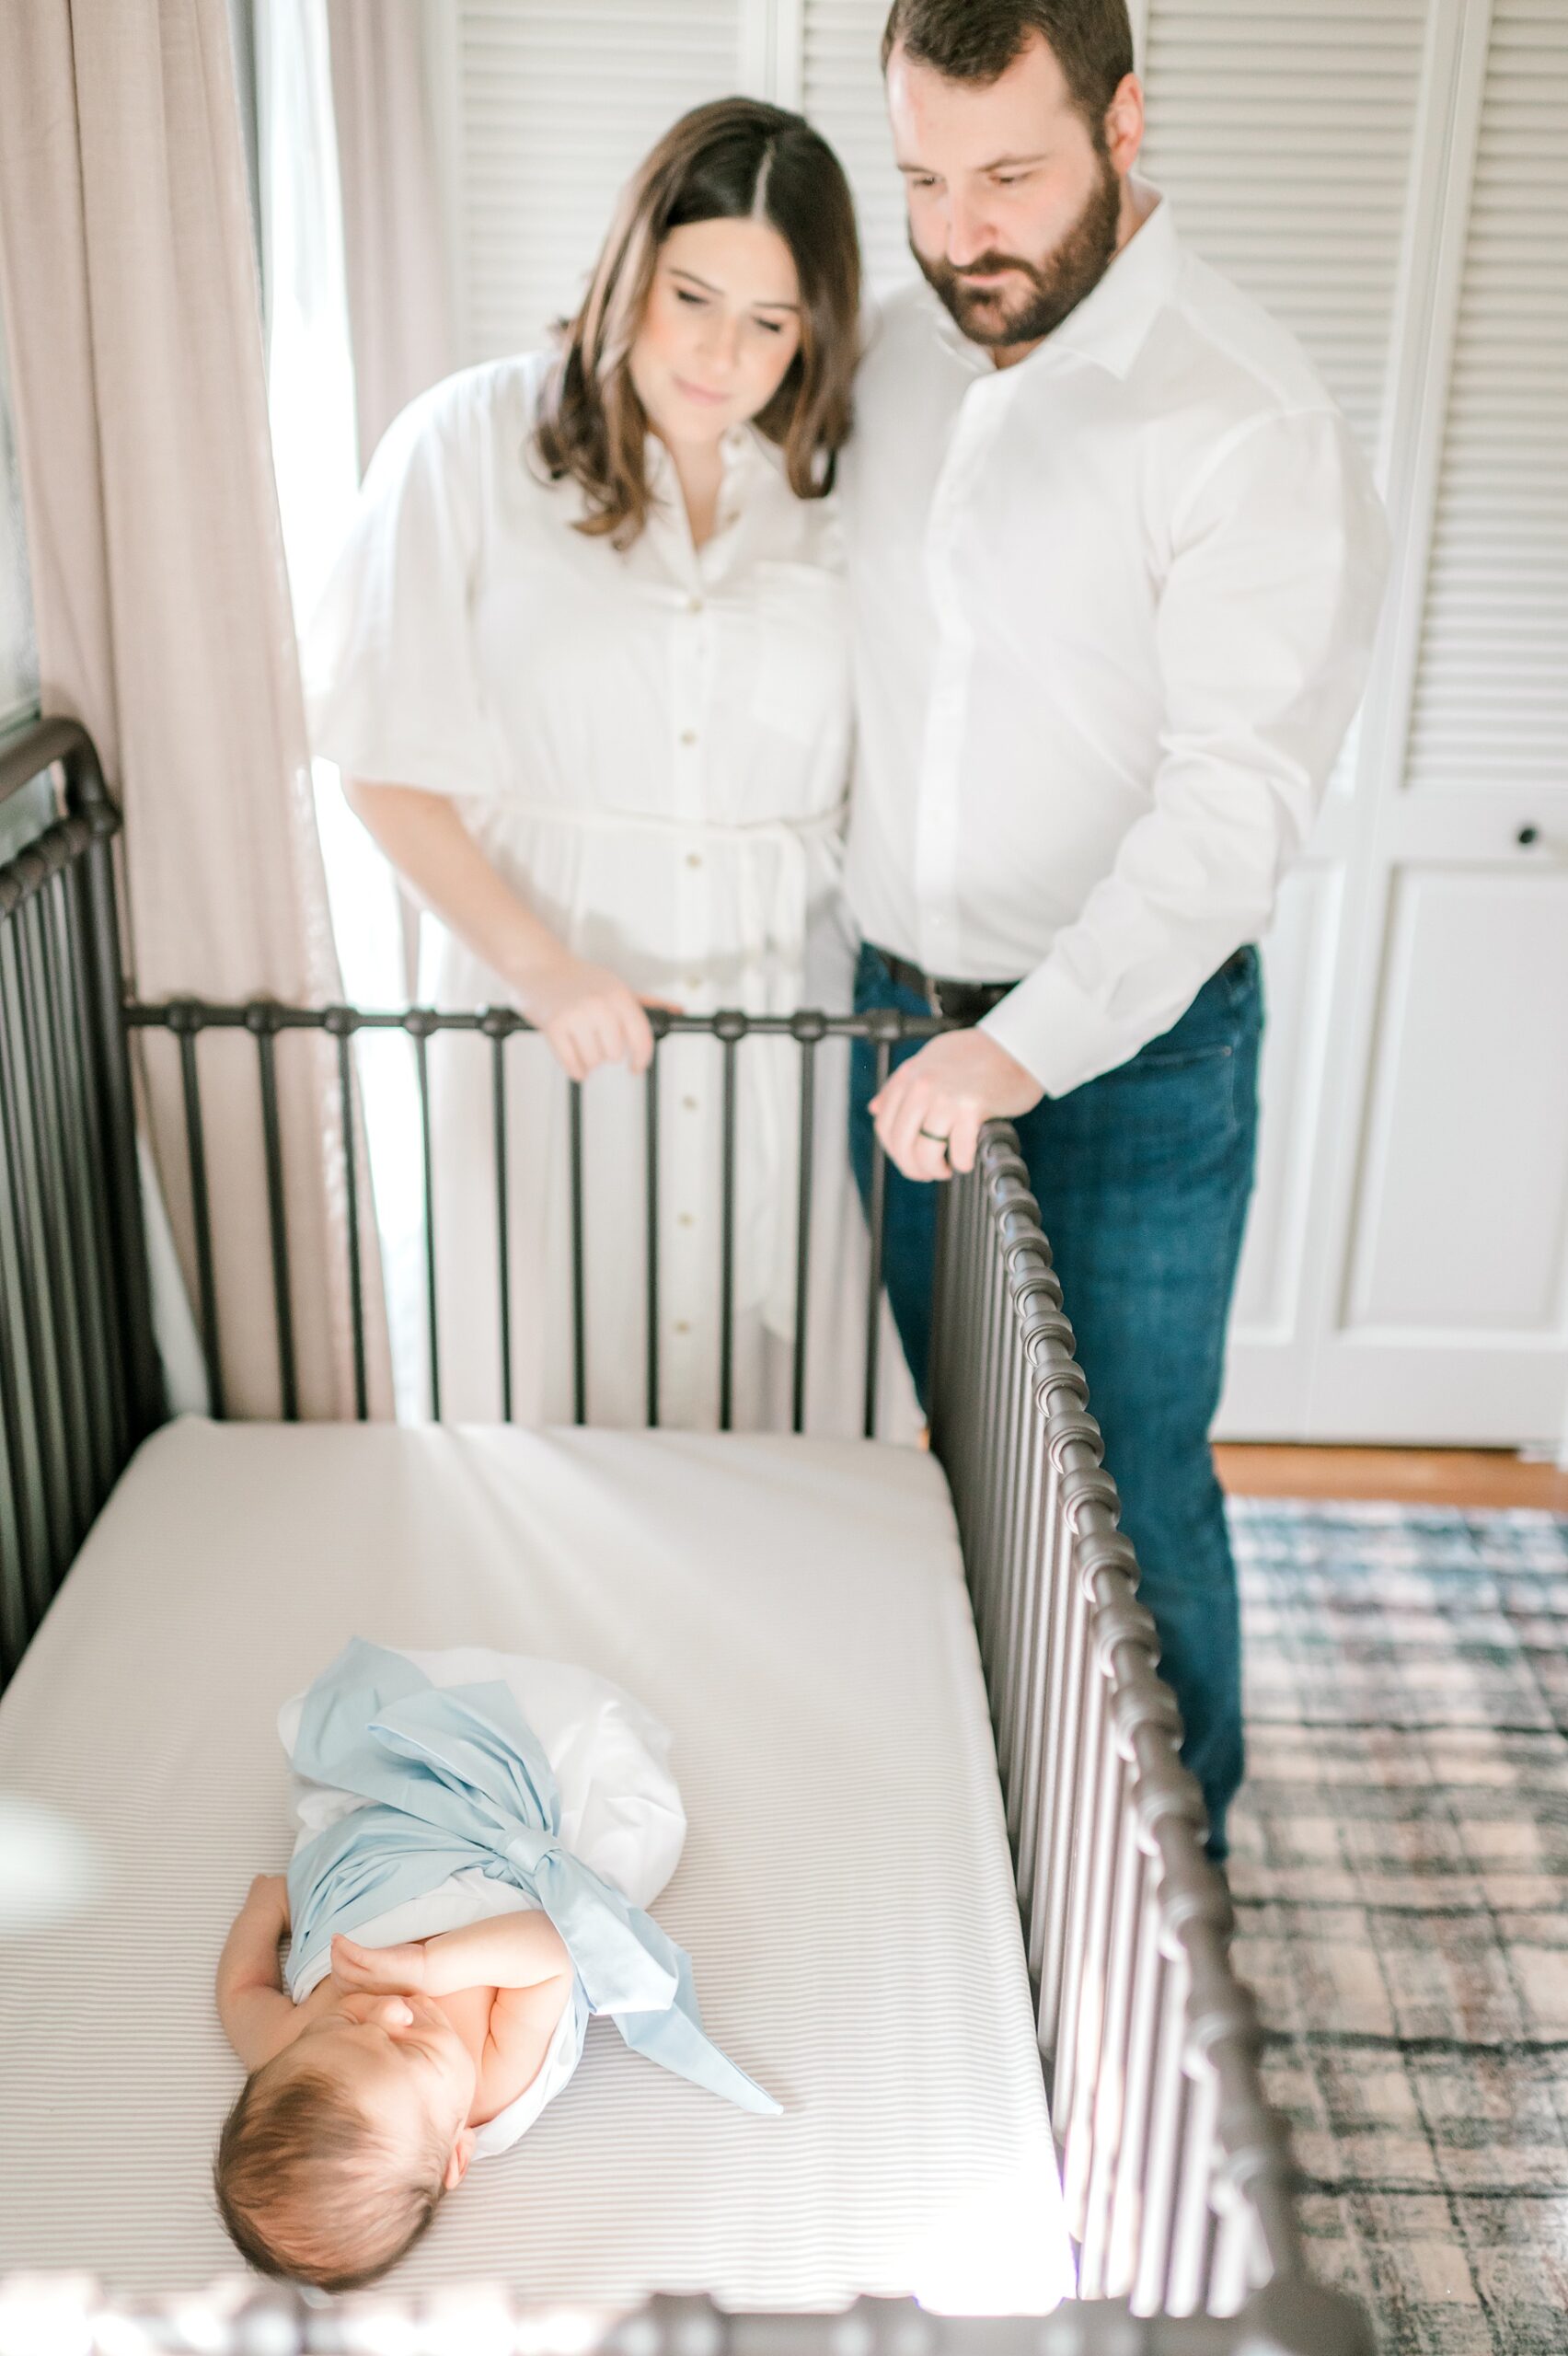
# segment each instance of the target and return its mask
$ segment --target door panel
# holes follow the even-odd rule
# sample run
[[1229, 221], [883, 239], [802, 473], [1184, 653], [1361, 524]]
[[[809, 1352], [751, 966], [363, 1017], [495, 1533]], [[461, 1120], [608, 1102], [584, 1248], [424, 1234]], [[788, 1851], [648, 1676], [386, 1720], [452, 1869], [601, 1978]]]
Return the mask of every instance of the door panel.
[[1470, 869], [1407, 872], [1399, 879], [1383, 981], [1344, 1330], [1380, 1330], [1396, 1346], [1407, 1329], [1470, 1335], [1478, 1343], [1552, 1336], [1562, 1319], [1568, 1197], [1568, 873], [1477, 872]]

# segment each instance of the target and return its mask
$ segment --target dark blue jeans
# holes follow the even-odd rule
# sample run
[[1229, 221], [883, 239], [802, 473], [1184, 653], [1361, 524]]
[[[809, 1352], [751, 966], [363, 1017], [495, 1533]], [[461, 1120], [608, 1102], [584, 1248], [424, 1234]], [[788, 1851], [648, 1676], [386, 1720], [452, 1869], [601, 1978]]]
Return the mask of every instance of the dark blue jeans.
[[[1258, 954], [1249, 947], [1209, 979], [1174, 1026], [1120, 1068], [1039, 1106], [1015, 1123], [1104, 1443], [1162, 1649], [1161, 1671], [1176, 1692], [1185, 1730], [1183, 1758], [1205, 1789], [1214, 1855], [1224, 1857], [1226, 1813], [1243, 1775], [1239, 1621], [1234, 1566], [1207, 1436], [1221, 1388], [1225, 1334], [1254, 1162], [1257, 1065], [1262, 1017]], [[889, 1164], [884, 1235], [884, 1279], [911, 1370], [923, 1394], [928, 1348], [938, 1186], [907, 1181]], [[863, 1199], [870, 1172], [875, 1048], [862, 1040], [854, 1046], [850, 1148]], [[856, 1011], [890, 1006], [918, 1013], [929, 1009], [894, 983], [881, 956], [863, 948], [857, 976]]]

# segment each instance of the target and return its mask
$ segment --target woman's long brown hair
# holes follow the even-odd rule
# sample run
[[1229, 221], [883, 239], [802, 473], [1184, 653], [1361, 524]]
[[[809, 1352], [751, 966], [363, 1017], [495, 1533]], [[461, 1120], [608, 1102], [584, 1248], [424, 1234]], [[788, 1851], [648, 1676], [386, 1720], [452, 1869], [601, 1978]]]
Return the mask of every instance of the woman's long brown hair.
[[775, 227], [791, 252], [801, 286], [801, 345], [778, 389], [754, 424], [783, 451], [786, 478], [799, 498], [821, 496], [832, 484], [836, 454], [848, 435], [859, 335], [859, 260], [852, 198], [841, 167], [830, 145], [796, 113], [734, 97], [704, 105], [684, 115], [655, 146], [624, 191], [581, 311], [561, 329], [561, 349], [548, 383], [534, 441], [536, 456], [552, 478], [572, 477], [582, 486], [587, 512], [577, 528], [626, 549], [643, 529], [651, 500], [643, 466], [647, 417], [631, 381], [628, 360], [651, 290], [659, 248], [672, 228], [713, 218], [758, 218]]

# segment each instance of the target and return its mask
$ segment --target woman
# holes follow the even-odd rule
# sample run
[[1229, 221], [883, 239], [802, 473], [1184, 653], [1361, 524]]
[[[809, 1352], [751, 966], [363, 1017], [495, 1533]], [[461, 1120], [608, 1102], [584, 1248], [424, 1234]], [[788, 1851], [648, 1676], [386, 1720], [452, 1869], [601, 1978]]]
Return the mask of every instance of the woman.
[[[771, 1012], [849, 1003], [850, 968], [836, 881], [849, 744], [848, 653], [832, 476], [848, 425], [858, 329], [859, 264], [851, 197], [833, 151], [799, 116], [737, 98], [697, 109], [670, 130], [630, 182], [560, 354], [501, 361], [447, 380], [404, 412], [375, 456], [350, 537], [307, 639], [314, 747], [341, 768], [350, 801], [440, 930], [421, 995], [440, 1007], [517, 1006], [543, 1034], [508, 1051], [513, 1413], [523, 1420], [565, 1420], [573, 1403], [572, 1233], [566, 1079], [583, 1081], [587, 1413], [593, 1422], [640, 1424], [647, 1406], [645, 1073], [654, 1050], [647, 1006]], [[720, 1411], [721, 1052], [714, 1041], [674, 1038], [660, 1047], [657, 1380], [662, 1421], [711, 1425]], [[490, 1048], [482, 1037], [449, 1033], [431, 1047], [442, 1413], [492, 1420], [502, 1406]], [[740, 1047], [732, 1415], [737, 1425], [777, 1422], [789, 1397], [796, 1191], [797, 1049], [752, 1039]], [[809, 1423], [852, 1429], [860, 1336], [842, 1310], [863, 1254], [842, 1166], [839, 1050], [825, 1048], [813, 1211]]]

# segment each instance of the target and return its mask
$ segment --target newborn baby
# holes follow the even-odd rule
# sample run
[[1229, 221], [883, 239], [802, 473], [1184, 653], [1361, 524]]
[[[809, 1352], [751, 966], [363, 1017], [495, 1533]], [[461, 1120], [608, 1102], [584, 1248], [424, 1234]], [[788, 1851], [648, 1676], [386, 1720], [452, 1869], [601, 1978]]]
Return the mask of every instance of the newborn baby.
[[[665, 1731], [621, 1691], [579, 1669], [477, 1651], [404, 1655], [355, 1641], [279, 1719], [294, 1773], [300, 1830], [288, 1877], [259, 1875], [227, 1937], [217, 1975], [219, 2017], [248, 2076], [221, 2135], [215, 2171], [218, 2204], [238, 2248], [259, 2269], [339, 2292], [371, 2281], [409, 2248], [475, 2157], [510, 2146], [574, 2073], [591, 2013], [609, 2012], [628, 2045], [746, 2108], [778, 2109], [703, 2033], [687, 1958], [642, 1911], [672, 1872], [685, 1837], [685, 1816], [664, 1761]], [[280, 1974], [278, 1941], [292, 1929], [294, 1944]]]
[[218, 1972], [218, 2012], [231, 2044], [250, 2074], [223, 2130], [215, 2169], [219, 2203], [234, 2241], [252, 2265], [338, 2292], [371, 2281], [419, 2238], [444, 2194], [460, 2182], [476, 2150], [477, 2132], [536, 2085], [573, 1989], [567, 1948], [547, 1916], [536, 1911], [500, 1916], [431, 1939], [372, 1950], [340, 1934], [331, 1941], [331, 1971], [298, 2006], [281, 1990], [277, 1943], [290, 1923], [285, 1878], [259, 1875], [226, 1941]]

